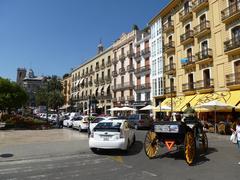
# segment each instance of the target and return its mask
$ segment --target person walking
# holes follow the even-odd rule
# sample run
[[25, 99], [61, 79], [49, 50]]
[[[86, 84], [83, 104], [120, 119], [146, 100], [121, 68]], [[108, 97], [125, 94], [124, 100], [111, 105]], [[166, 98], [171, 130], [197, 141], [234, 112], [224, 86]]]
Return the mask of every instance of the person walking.
[[[235, 133], [236, 133], [237, 141], [238, 150], [240, 151], [240, 119], [237, 119], [236, 124], [235, 128], [234, 126], [232, 130], [234, 134]], [[237, 163], [240, 165], [240, 162]]]

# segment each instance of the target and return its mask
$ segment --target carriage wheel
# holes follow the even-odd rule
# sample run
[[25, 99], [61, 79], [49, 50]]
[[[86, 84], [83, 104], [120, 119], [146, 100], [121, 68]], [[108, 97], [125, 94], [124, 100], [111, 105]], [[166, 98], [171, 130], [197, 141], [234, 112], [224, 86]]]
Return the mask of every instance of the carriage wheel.
[[150, 158], [152, 158], [156, 157], [159, 149], [159, 145], [160, 147], [159, 142], [157, 136], [158, 135], [154, 132], [150, 131], [148, 131], [145, 138], [144, 145], [145, 154]]
[[205, 132], [203, 132], [202, 135], [202, 148], [204, 153], [206, 153], [208, 149], [208, 140], [207, 136]]
[[184, 149], [185, 151], [185, 155], [186, 161], [188, 165], [192, 165], [194, 162], [196, 155], [196, 147], [195, 140], [193, 132], [190, 132], [190, 131], [186, 133], [185, 138], [185, 143], [184, 141], [185, 145], [184, 143], [185, 149]]

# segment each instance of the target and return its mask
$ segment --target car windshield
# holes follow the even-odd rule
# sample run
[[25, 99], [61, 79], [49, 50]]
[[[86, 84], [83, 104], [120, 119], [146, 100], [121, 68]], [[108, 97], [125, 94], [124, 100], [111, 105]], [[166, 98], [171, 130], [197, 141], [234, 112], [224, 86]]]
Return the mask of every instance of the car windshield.
[[102, 122], [98, 123], [94, 129], [94, 131], [107, 131], [118, 132], [120, 131], [120, 127], [122, 123], [120, 122]]
[[79, 121], [83, 119], [82, 117], [76, 117], [72, 120], [77, 121]]
[[136, 115], [130, 115], [128, 119], [129, 120], [138, 120], [139, 115], [135, 114]]

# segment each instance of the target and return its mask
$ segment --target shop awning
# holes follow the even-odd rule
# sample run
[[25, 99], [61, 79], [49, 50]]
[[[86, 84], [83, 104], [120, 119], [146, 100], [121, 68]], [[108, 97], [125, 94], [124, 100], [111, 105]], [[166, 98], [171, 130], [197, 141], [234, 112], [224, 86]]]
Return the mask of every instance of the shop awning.
[[[184, 111], [186, 108], [186, 104], [189, 103], [191, 104], [191, 102], [195, 97], [197, 95], [191, 95], [189, 96], [184, 96], [178, 101], [181, 101], [177, 107], [176, 107], [175, 111]], [[177, 96], [176, 98], [178, 98]]]
[[106, 85], [104, 87], [104, 92], [107, 93], [107, 90], [110, 85], [110, 84]]
[[102, 90], [103, 86], [99, 86], [98, 91], [99, 96], [100, 95]]
[[79, 82], [81, 85], [83, 83], [84, 79], [83, 77]]

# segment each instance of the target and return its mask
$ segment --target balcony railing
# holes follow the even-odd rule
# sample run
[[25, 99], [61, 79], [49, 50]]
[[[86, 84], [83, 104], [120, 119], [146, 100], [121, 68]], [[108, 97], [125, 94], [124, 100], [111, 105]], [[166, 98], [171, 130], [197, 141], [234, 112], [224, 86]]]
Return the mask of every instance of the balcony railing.
[[139, 90], [150, 89], [151, 87], [150, 83], [144, 83], [146, 84], [137, 85], [135, 86], [135, 90]]
[[90, 87], [94, 84], [93, 83], [92, 81], [89, 81], [89, 85]]
[[133, 89], [134, 87], [134, 86], [133, 82], [128, 82], [126, 83], [114, 85], [113, 84], [112, 88], [113, 91], [120, 90], [129, 89]]
[[238, 14], [239, 16], [240, 10], [240, 0], [237, 0], [233, 5], [232, 3], [229, 7], [225, 8], [222, 12], [221, 10], [222, 21], [224, 21], [233, 16]]
[[94, 73], [93, 69], [90, 69], [90, 74], [94, 74]]
[[195, 56], [191, 56], [193, 55], [189, 56], [183, 59], [186, 59], [187, 61], [183, 63], [182, 64], [183, 68], [184, 67], [195, 64]]
[[142, 56], [146, 56], [145, 57], [149, 55], [150, 55], [150, 49], [151, 48], [147, 47], [145, 49], [141, 51]]
[[195, 88], [198, 89], [207, 89], [215, 87], [214, 86], [213, 81], [214, 83], [213, 79], [204, 79], [206, 80], [201, 80], [196, 82], [195, 84]]
[[120, 62], [121, 61], [124, 61], [126, 57], [124, 53], [122, 53], [119, 57]]
[[124, 67], [123, 67], [119, 69], [119, 73], [120, 75], [124, 75], [126, 72]]
[[116, 58], [115, 56], [112, 60], [113, 65], [114, 64], [117, 64], [118, 62], [117, 56]]
[[196, 0], [192, 2], [193, 5], [192, 10], [195, 11], [199, 11], [205, 7], [208, 6], [208, 0]]
[[240, 47], [240, 36], [236, 37], [238, 38], [234, 38], [230, 40], [224, 42], [224, 52], [227, 52], [235, 49]]
[[133, 64], [131, 64], [127, 66], [127, 71], [130, 72], [131, 72], [135, 70]]
[[163, 27], [163, 32], [167, 33], [165, 32], [167, 32], [175, 30], [174, 29], [174, 24], [172, 20], [170, 21], [166, 21], [168, 22], [164, 24]]
[[104, 78], [100, 78], [99, 81], [100, 84], [103, 85], [105, 84], [105, 82]]
[[105, 68], [105, 64], [103, 64], [105, 63], [101, 64], [101, 69], [103, 70]]
[[125, 97], [119, 97], [119, 101], [122, 102], [126, 101], [125, 100]]
[[99, 80], [97, 79], [95, 79], [94, 82], [97, 87], [99, 84]]
[[182, 85], [182, 88], [183, 92], [190, 91], [196, 90], [195, 89], [195, 82], [188, 82], [190, 83], [186, 83]]
[[238, 85], [240, 85], [240, 73], [234, 73], [226, 75], [226, 82], [227, 86]]
[[175, 46], [174, 41], [172, 41], [168, 42], [168, 43], [164, 45], [164, 51], [167, 52], [174, 51], [175, 50]]
[[135, 74], [145, 73], [146, 72], [150, 71], [150, 65], [145, 65], [147, 66], [140, 67], [135, 69]]
[[195, 36], [199, 36], [200, 34], [208, 32], [210, 29], [210, 21], [205, 20], [207, 21], [202, 22], [198, 25], [195, 27], [194, 28], [194, 34]]
[[108, 62], [107, 60], [106, 67], [110, 67], [111, 65], [111, 61], [109, 60]]
[[97, 73], [100, 69], [100, 67], [98, 66], [97, 67], [96, 65], [95, 70]]
[[105, 76], [105, 81], [107, 84], [111, 83], [111, 77], [109, 76]]
[[117, 71], [115, 70], [116, 71], [112, 71], [112, 75], [113, 77], [117, 77], [118, 75]]
[[134, 96], [127, 96], [127, 101], [134, 101], [135, 100]]
[[135, 59], [137, 62], [141, 60], [141, 52], [139, 51], [135, 53]]
[[117, 102], [117, 98], [115, 96], [113, 99], [112, 97], [112, 102], [115, 103]]
[[176, 86], [174, 86], [173, 85], [172, 90], [171, 92], [171, 89], [170, 87], [165, 87], [165, 89], [164, 93], [166, 94], [170, 94], [172, 92], [173, 93], [176, 93]]
[[127, 53], [127, 56], [130, 58], [134, 56], [134, 52], [132, 48], [131, 51], [130, 49]]
[[188, 30], [188, 31], [180, 36], [180, 42], [183, 43], [186, 41], [191, 39], [192, 41], [193, 39], [193, 34], [194, 36], [193, 30]]
[[195, 59], [196, 62], [199, 61], [206, 59], [212, 58], [212, 49], [208, 49], [210, 48], [203, 50], [197, 53], [196, 52]]
[[184, 21], [189, 18], [192, 17], [192, 8], [190, 5], [189, 7], [181, 11], [179, 14], [180, 21]]
[[169, 65], [165, 65], [164, 68], [165, 72], [175, 71], [176, 69], [176, 64], [174, 63], [170, 63]]

